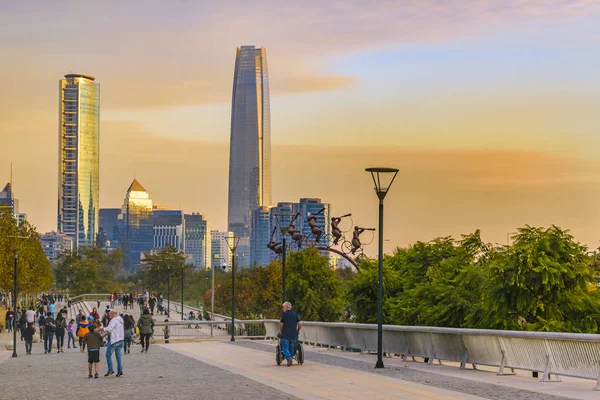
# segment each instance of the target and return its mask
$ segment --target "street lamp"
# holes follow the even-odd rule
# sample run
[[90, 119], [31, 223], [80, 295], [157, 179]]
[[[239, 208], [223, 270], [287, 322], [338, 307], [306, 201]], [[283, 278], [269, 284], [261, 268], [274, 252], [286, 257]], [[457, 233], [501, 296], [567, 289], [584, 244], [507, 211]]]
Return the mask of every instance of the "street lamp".
[[[289, 229], [299, 214], [292, 214], [281, 213], [277, 214], [274, 214], [279, 228], [281, 232], [282, 238], [282, 246], [283, 250], [282, 257], [282, 302], [283, 304], [286, 300], [286, 254], [287, 252], [286, 239]], [[290, 222], [287, 227], [281, 225], [280, 217], [290, 217]], [[291, 217], [295, 217], [292, 220]]]
[[[14, 253], [14, 261], [13, 278], [14, 282], [13, 289], [12, 305], [14, 314], [16, 317], [16, 305], [18, 293], [17, 283], [18, 277], [18, 251], [15, 246]], [[16, 323], [17, 321], [13, 317], [13, 352], [12, 357], [17, 357], [17, 346]], [[23, 239], [30, 239], [30, 237], [22, 236], [10, 236], [9, 234], [8, 238]]]
[[232, 320], [232, 332], [231, 341], [235, 341], [235, 279], [236, 263], [235, 265], [236, 257], [236, 252], [239, 241], [241, 237], [235, 236], [232, 236], [223, 238], [227, 243], [229, 248], [232, 253], [232, 308], [231, 312]]
[[382, 312], [383, 292], [382, 286], [383, 274], [383, 217], [384, 209], [383, 202], [399, 170], [394, 168], [373, 167], [365, 170], [371, 173], [375, 191], [379, 200], [379, 220], [378, 255], [378, 301], [377, 305], [378, 311], [378, 339], [377, 360], [375, 368], [384, 368], [383, 359], [383, 349], [382, 345], [383, 333], [383, 316]]
[[184, 318], [184, 272], [185, 264], [183, 264], [181, 270], [181, 319], [183, 322]]

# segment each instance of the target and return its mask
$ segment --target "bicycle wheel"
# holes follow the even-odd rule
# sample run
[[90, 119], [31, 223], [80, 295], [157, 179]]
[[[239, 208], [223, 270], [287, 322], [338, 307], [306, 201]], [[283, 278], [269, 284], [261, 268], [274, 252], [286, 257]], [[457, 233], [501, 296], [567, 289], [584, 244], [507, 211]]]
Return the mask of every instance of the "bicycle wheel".
[[351, 254], [352, 248], [352, 246], [351, 242], [344, 240], [341, 246], [341, 247], [343, 254], [347, 254], [345, 255]]
[[281, 365], [282, 361], [282, 356], [281, 347], [279, 343], [276, 347], [276, 361], [277, 365]]
[[298, 342], [297, 345], [298, 346], [297, 351], [297, 358], [298, 364], [302, 365], [304, 361], [304, 355], [302, 343]]
[[323, 236], [321, 240], [323, 248], [324, 247], [325, 247], [329, 248], [333, 246], [334, 236], [333, 238], [331, 234], [327, 234]]

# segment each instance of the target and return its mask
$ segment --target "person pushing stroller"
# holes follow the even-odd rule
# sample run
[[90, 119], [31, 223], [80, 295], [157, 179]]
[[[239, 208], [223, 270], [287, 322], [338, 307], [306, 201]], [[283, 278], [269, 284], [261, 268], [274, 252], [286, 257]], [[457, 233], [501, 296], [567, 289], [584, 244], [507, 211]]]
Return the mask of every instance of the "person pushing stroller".
[[290, 302], [285, 302], [282, 306], [283, 310], [280, 322], [281, 345], [284, 356], [287, 361], [287, 366], [291, 366], [293, 361], [294, 349], [297, 339], [297, 338], [302, 326], [302, 322], [296, 312], [292, 310], [292, 306]]

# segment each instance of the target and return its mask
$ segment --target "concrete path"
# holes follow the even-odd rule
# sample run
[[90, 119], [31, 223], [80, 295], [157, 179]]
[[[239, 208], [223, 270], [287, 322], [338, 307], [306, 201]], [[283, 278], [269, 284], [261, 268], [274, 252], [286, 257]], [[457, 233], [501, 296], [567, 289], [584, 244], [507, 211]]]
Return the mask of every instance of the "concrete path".
[[274, 355], [248, 348], [233, 346], [228, 343], [217, 342], [169, 344], [164, 346], [180, 353], [194, 358], [200, 361], [267, 385], [286, 393], [304, 399], [406, 399], [473, 400], [483, 398], [466, 394], [378, 375], [309, 361], [302, 366], [295, 364], [291, 367], [276, 365]]
[[61, 354], [43, 354], [43, 344], [33, 344], [33, 355], [25, 355], [24, 346], [18, 343], [19, 358], [10, 358], [11, 352], [0, 350], [0, 399], [61, 399], [72, 398], [82, 391], [87, 392], [86, 398], [90, 396], [106, 399], [200, 399], [246, 399], [250, 400], [267, 399], [296, 399], [295, 396], [282, 392], [269, 386], [159, 346], [151, 346], [148, 353], [140, 353], [140, 346], [134, 346], [130, 354], [124, 356], [124, 374], [123, 378], [103, 377], [107, 370], [106, 361], [104, 356], [105, 350], [101, 349], [100, 379], [88, 379], [87, 368], [87, 353], [80, 353], [79, 349], [67, 349]]

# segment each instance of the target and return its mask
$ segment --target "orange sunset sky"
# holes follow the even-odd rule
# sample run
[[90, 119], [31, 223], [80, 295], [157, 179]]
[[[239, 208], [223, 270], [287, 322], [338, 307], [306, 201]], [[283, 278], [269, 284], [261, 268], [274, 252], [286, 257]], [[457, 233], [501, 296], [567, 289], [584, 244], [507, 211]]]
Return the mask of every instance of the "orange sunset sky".
[[[319, 197], [332, 204], [334, 214], [353, 213], [355, 224], [376, 226], [377, 200], [364, 167], [383, 165], [401, 169], [386, 201], [386, 250], [439, 236], [457, 235], [481, 229], [485, 241], [506, 243], [506, 234], [525, 224], [569, 228], [578, 240], [595, 248], [600, 240], [598, 209], [600, 189], [600, 2], [595, 0], [433, 1], [161, 1], [45, 2], [0, 0], [0, 186], [9, 180], [9, 165], [14, 164], [14, 186], [21, 210], [42, 233], [56, 228], [58, 164], [58, 81], [69, 72], [93, 75], [101, 86], [100, 207], [120, 207], [134, 174], [157, 203], [205, 214], [215, 229], [226, 229], [228, 154], [232, 85], [236, 46], [266, 46], [271, 87], [273, 201], [297, 201], [299, 197]], [[375, 253], [375, 241], [366, 252]]]

